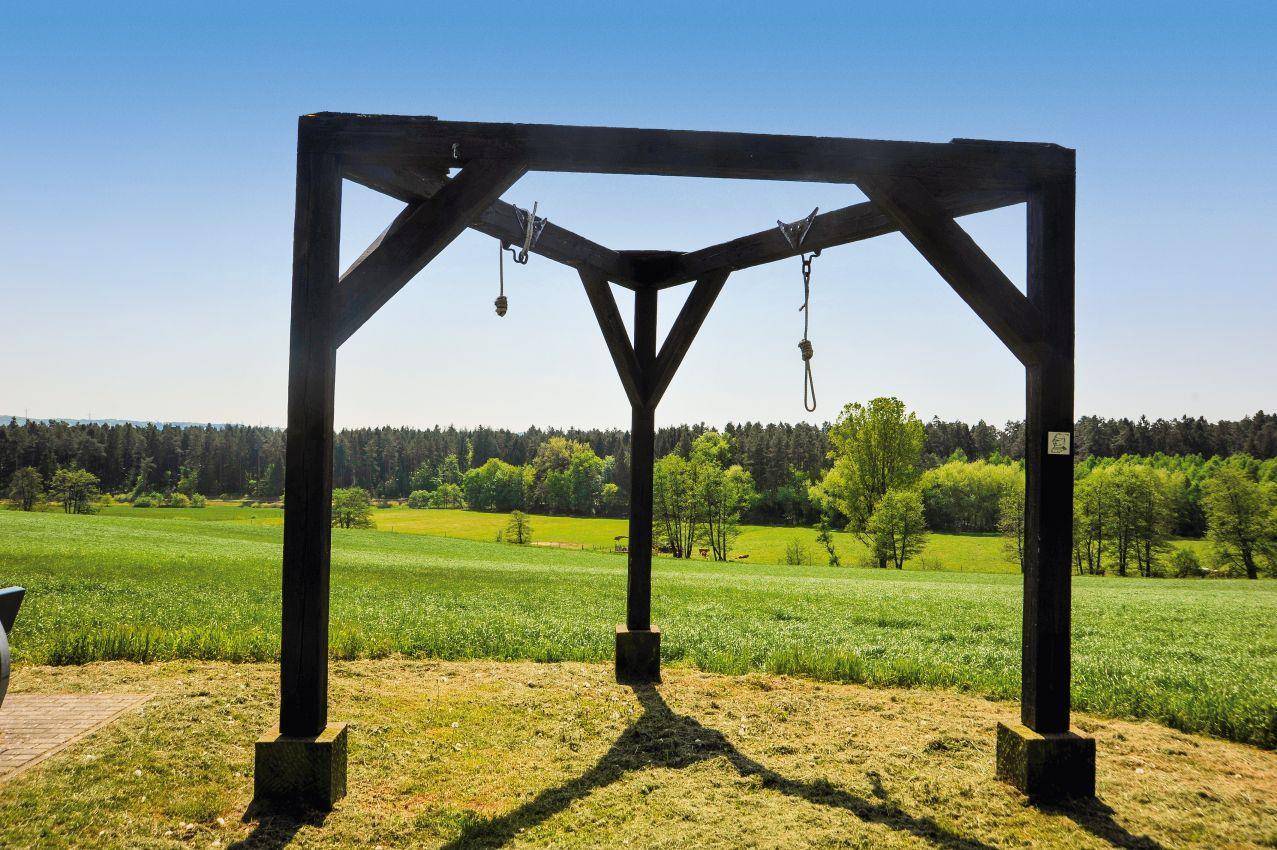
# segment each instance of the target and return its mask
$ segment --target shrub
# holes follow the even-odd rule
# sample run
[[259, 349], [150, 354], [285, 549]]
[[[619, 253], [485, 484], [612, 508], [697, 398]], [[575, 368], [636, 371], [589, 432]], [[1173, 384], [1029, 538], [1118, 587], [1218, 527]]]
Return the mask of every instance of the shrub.
[[190, 497], [190, 507], [195, 508], [205, 508], [207, 503], [206, 497], [204, 495], [196, 493]]
[[1176, 548], [1170, 556], [1170, 572], [1178, 578], [1204, 578], [1207, 572], [1202, 566], [1200, 560], [1196, 554], [1190, 550], [1183, 548]]
[[811, 565], [813, 562], [812, 555], [809, 547], [805, 545], [799, 540], [795, 538], [790, 540], [786, 547], [785, 554], [785, 565], [798, 566]]
[[153, 491], [152, 493], [143, 493], [137, 496], [133, 500], [133, 506], [137, 508], [152, 508], [161, 504], [163, 500], [162, 495]]
[[430, 506], [429, 503], [431, 495], [431, 491], [423, 489], [411, 491], [408, 497], [407, 502], [407, 506], [412, 509], [426, 509]]
[[190, 501], [189, 497], [182, 493], [175, 491], [164, 496], [159, 507], [180, 508], [185, 508], [190, 506]]

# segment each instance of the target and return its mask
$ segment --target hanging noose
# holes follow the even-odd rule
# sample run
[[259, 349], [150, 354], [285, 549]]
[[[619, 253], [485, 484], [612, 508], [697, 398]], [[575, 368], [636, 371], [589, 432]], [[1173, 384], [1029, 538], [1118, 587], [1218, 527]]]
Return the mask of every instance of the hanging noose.
[[809, 338], [811, 260], [820, 255], [820, 248], [809, 254], [801, 253], [800, 248], [815, 220], [819, 209], [817, 206], [806, 218], [787, 223], [778, 220], [777, 225], [791, 249], [800, 253], [804, 295], [800, 311], [804, 313], [804, 324], [803, 337], [798, 344], [804, 365], [804, 407], [809, 412], [816, 411], [816, 396], [811, 361], [815, 351]]
[[499, 294], [494, 303], [496, 313], [500, 318], [506, 315], [508, 308], [508, 300], [504, 293], [504, 256], [505, 246], [500, 242], [498, 242], [499, 254]]
[[811, 260], [820, 255], [819, 249], [809, 255], [805, 254], [801, 255], [804, 295], [803, 304], [799, 309], [804, 315], [804, 324], [803, 337], [798, 344], [804, 365], [804, 406], [807, 412], [815, 412], [817, 404], [811, 361], [814, 355], [813, 346], [809, 338]]

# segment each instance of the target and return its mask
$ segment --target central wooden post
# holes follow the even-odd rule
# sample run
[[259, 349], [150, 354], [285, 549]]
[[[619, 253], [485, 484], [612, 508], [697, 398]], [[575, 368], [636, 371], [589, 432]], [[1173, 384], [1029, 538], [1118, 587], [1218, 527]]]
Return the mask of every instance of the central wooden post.
[[626, 611], [626, 624], [616, 630], [616, 675], [621, 681], [654, 681], [660, 678], [660, 631], [651, 624], [651, 576], [653, 541], [653, 478], [655, 455], [655, 414], [656, 400], [653, 396], [657, 350], [657, 325], [658, 289], [646, 288], [635, 291], [633, 346], [638, 373], [639, 402], [631, 401], [631, 480]]
[[655, 445], [654, 405], [650, 400], [650, 386], [656, 358], [657, 314], [658, 291], [654, 289], [644, 289], [635, 292], [634, 327], [634, 347], [642, 381], [642, 393], [646, 403], [632, 406], [631, 449], [631, 488], [630, 501], [626, 625], [631, 630], [648, 630], [651, 625], [651, 578], [653, 523], [653, 481]]

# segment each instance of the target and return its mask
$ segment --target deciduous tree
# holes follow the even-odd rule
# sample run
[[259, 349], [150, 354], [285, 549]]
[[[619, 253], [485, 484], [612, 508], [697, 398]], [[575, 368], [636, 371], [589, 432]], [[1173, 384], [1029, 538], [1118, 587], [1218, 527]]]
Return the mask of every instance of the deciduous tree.
[[927, 533], [922, 498], [916, 491], [904, 489], [890, 489], [878, 502], [866, 525], [866, 532], [874, 555], [882, 566], [890, 563], [901, 570], [905, 561], [920, 553], [926, 546]]
[[36, 468], [27, 466], [17, 469], [11, 477], [8, 493], [10, 501], [10, 508], [17, 510], [30, 511], [44, 498], [43, 481], [42, 477]]
[[332, 499], [332, 526], [343, 528], [373, 528], [371, 497], [368, 491], [360, 487], [334, 488]]

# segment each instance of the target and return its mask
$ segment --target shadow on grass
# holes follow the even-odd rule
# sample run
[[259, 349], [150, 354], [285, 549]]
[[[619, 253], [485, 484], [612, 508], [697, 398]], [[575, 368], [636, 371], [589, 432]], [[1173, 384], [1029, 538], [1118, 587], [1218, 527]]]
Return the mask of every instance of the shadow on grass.
[[1089, 799], [1038, 807], [1044, 812], [1061, 815], [1067, 817], [1083, 829], [1115, 847], [1125, 850], [1165, 850], [1162, 844], [1145, 835], [1134, 835], [1114, 820], [1115, 811], [1098, 799]]
[[243, 818], [244, 822], [256, 821], [256, 825], [247, 837], [228, 845], [228, 850], [274, 850], [288, 846], [303, 826], [321, 826], [328, 813], [311, 809], [286, 810], [273, 808], [255, 801], [250, 805]]
[[874, 778], [873, 800], [856, 796], [825, 781], [806, 782], [787, 778], [740, 753], [720, 731], [704, 726], [693, 718], [672, 712], [653, 685], [633, 686], [645, 713], [621, 735], [605, 755], [590, 770], [563, 785], [545, 791], [526, 804], [505, 815], [468, 825], [446, 848], [500, 848], [521, 831], [541, 823], [592, 792], [621, 779], [627, 772], [653, 768], [680, 769], [711, 759], [726, 757], [742, 776], [757, 776], [766, 788], [818, 805], [846, 810], [867, 823], [879, 824], [912, 834], [946, 850], [985, 850], [991, 846], [954, 833], [930, 818], [911, 815], [889, 800], [882, 783]]

